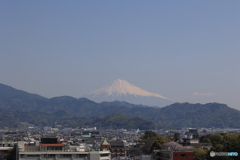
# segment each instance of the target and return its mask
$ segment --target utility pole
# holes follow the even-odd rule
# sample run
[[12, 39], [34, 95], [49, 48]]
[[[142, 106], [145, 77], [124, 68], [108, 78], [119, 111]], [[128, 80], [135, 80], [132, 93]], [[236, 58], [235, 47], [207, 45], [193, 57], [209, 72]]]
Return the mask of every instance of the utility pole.
[[19, 160], [19, 156], [18, 153], [19, 155], [18, 148], [18, 144], [16, 144], [14, 145], [16, 152], [16, 160]]

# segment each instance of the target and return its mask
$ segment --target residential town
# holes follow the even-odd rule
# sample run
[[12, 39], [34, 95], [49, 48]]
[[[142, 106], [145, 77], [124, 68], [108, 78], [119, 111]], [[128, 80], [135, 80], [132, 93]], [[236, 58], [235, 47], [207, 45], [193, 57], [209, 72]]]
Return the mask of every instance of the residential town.
[[227, 133], [240, 134], [240, 129], [229, 129], [207, 128], [183, 128], [179, 130], [167, 130], [163, 129], [151, 131], [148, 131], [168, 139], [167, 143], [162, 144], [161, 148], [153, 148], [149, 154], [143, 151], [148, 142], [140, 140], [147, 132], [145, 131], [137, 129], [126, 130], [128, 129], [119, 129], [115, 130], [109, 129], [102, 130], [95, 127], [91, 128], [64, 128], [60, 126], [50, 127], [47, 126], [42, 128], [32, 127], [17, 129], [10, 129], [6, 128], [0, 130], [0, 160], [41, 160], [39, 159], [53, 160], [59, 159], [64, 160], [112, 160], [167, 160], [175, 160], [179, 159], [184, 160], [194, 160], [195, 158], [193, 153], [193, 149], [199, 148], [208, 150], [212, 147], [210, 143], [202, 143], [198, 141], [200, 137], [208, 134]]

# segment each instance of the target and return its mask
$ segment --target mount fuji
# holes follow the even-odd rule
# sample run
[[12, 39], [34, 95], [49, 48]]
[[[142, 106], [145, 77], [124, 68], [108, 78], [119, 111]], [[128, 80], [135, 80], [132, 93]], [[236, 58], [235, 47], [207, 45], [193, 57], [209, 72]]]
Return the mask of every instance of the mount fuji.
[[163, 107], [171, 104], [174, 103], [174, 102], [163, 96], [156, 93], [152, 93], [144, 90], [131, 84], [124, 80], [118, 79], [113, 81], [113, 82], [106, 86], [90, 93], [85, 97], [96, 102], [111, 101], [125, 101], [130, 103], [151, 106]]

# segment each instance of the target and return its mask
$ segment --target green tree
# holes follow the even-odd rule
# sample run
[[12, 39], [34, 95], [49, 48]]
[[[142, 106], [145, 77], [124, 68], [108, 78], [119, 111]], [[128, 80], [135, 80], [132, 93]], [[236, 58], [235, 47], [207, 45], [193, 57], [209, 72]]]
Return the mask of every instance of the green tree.
[[199, 134], [198, 133], [194, 133], [193, 136], [194, 139], [199, 139]]
[[195, 160], [204, 160], [207, 155], [208, 152], [206, 152], [208, 151], [200, 148], [198, 148], [194, 150], [193, 153], [195, 157]]
[[209, 156], [211, 151], [218, 152], [239, 152], [240, 150], [240, 135], [236, 134], [230, 134], [224, 133], [222, 134], [214, 134], [203, 136], [200, 139], [201, 142], [206, 142], [210, 141], [212, 145], [212, 147], [208, 152], [206, 156], [206, 159], [221, 160], [236, 160], [234, 159], [238, 160], [240, 156], [235, 157], [231, 157], [219, 156], [211, 157]]
[[224, 147], [223, 151], [228, 152], [236, 151], [240, 151], [240, 135], [234, 134], [223, 134], [223, 144], [222, 144]]
[[175, 142], [180, 140], [180, 134], [178, 133], [174, 133], [174, 140]]
[[156, 137], [149, 137], [149, 138], [144, 140], [144, 144], [142, 148], [142, 152], [145, 154], [150, 154], [151, 152], [152, 146], [154, 143], [156, 139]]
[[146, 139], [147, 139], [151, 137], [157, 137], [157, 133], [153, 132], [154, 131], [147, 130], [146, 132], [145, 130], [144, 137]]
[[161, 136], [158, 136], [153, 144], [152, 143], [151, 150], [150, 149], [151, 153], [154, 149], [161, 149], [162, 145], [163, 144], [167, 142], [165, 138]]
[[208, 137], [214, 147], [216, 144], [221, 144], [222, 146], [223, 142], [223, 136], [219, 134], [210, 134], [212, 135], [208, 135], [210, 136]]
[[199, 142], [204, 143], [210, 143], [212, 142], [208, 139], [210, 138], [206, 138], [206, 137]]
[[150, 154], [151, 152], [151, 148], [153, 144], [157, 138], [157, 133], [156, 133], [152, 131], [148, 130], [149, 131], [145, 131], [144, 135], [140, 137], [140, 142], [143, 143], [142, 149], [141, 147], [143, 153], [146, 154]]
[[175, 139], [174, 134], [172, 133], [166, 133], [166, 138], [168, 142], [176, 140]]

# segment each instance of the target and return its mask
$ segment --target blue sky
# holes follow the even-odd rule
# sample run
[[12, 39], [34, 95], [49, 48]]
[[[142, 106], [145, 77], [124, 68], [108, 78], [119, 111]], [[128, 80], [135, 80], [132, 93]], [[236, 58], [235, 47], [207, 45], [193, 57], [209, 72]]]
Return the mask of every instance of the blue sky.
[[46, 1], [36, 1], [28, 0], [14, 1], [0, 1], [0, 58], [0, 82], [18, 89], [48, 97], [67, 95], [79, 98], [106, 85], [116, 79], [123, 79], [147, 91], [160, 94], [177, 102], [205, 103], [214, 102], [224, 103], [233, 108], [240, 109], [240, 76], [239, 72], [240, 66], [240, 9], [240, 1], [235, 0], [231, 1], [214, 0], [210, 1], [143, 1], [139, 0], [129, 1], [125, 0], [113, 1]]

